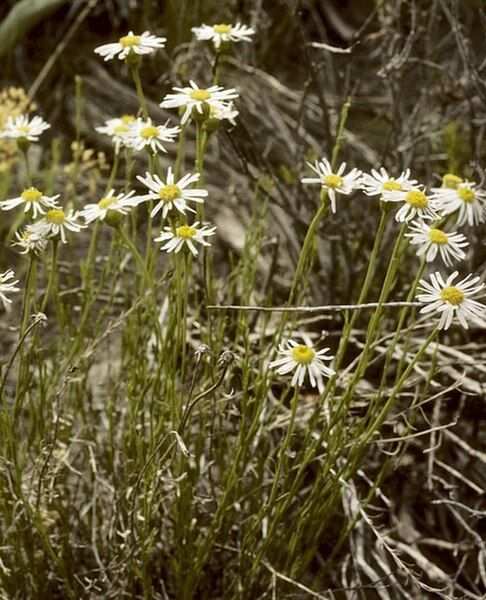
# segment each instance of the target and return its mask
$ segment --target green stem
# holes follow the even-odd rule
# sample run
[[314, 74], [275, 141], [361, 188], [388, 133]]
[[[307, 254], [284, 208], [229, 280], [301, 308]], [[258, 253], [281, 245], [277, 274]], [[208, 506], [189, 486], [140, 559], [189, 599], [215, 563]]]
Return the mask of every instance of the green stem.
[[32, 176], [30, 166], [30, 162], [28, 156], [28, 150], [27, 149], [23, 150], [22, 149], [22, 154], [24, 161], [26, 172], [27, 186], [30, 187], [32, 186]]
[[59, 240], [54, 240], [52, 246], [52, 253], [50, 271], [49, 275], [47, 288], [41, 305], [40, 312], [45, 312], [49, 298], [55, 285], [57, 260], [58, 256]]
[[293, 396], [291, 402], [291, 412], [289, 425], [284, 439], [282, 443], [273, 483], [267, 505], [269, 509], [275, 502], [280, 482], [280, 477], [286, 458], [291, 438], [294, 428], [295, 420], [299, 396], [300, 388], [297, 384], [295, 387]]
[[[322, 219], [327, 213], [329, 202], [327, 196], [327, 191], [324, 187], [321, 192], [321, 201], [318, 209], [312, 221], [306, 234], [297, 264], [294, 276], [286, 306], [291, 306], [297, 297], [298, 287], [302, 295], [306, 292], [308, 277], [308, 271], [311, 264], [312, 266], [312, 256], [314, 247], [315, 237], [318, 227]], [[343, 136], [345, 124], [348, 116], [350, 105], [349, 98], [344, 104], [341, 111], [340, 120], [331, 158], [331, 167], [334, 168], [340, 148], [341, 143]], [[286, 323], [288, 318], [288, 313], [283, 313], [279, 328], [276, 337], [277, 344], [279, 342]]]
[[146, 286], [150, 285], [151, 281], [151, 276], [147, 269], [146, 265], [143, 259], [135, 245], [132, 242], [126, 233], [121, 227], [117, 227], [116, 230], [119, 235], [124, 243], [128, 248], [139, 265], [144, 277], [144, 281]]
[[104, 193], [106, 194], [112, 187], [114, 181], [116, 177], [118, 171], [120, 159], [120, 150], [116, 151], [115, 150], [113, 163], [109, 178], [107, 183], [106, 188]]
[[130, 65], [130, 68], [135, 85], [143, 117], [146, 121], [148, 118], [148, 110], [146, 100], [143, 91], [138, 68], [138, 64], [134, 65]]
[[184, 157], [185, 144], [186, 134], [186, 124], [183, 124], [179, 135], [177, 152], [176, 161], [174, 169], [174, 176], [176, 182], [180, 177], [181, 170]]
[[32, 279], [36, 270], [36, 257], [35, 253], [31, 250], [30, 254], [28, 271], [24, 291], [22, 313], [22, 317], [20, 331], [20, 336], [22, 336], [26, 329], [28, 324], [30, 308], [31, 292], [31, 287]]

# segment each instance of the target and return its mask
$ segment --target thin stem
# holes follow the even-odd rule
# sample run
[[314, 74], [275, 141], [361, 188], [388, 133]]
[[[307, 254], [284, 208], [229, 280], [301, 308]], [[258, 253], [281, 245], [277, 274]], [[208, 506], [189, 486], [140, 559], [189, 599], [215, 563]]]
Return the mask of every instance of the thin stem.
[[20, 336], [22, 336], [26, 329], [29, 317], [30, 307], [31, 291], [31, 287], [32, 279], [36, 270], [36, 257], [35, 253], [31, 251], [29, 260], [29, 264], [25, 287], [24, 291], [22, 313], [22, 317], [20, 331]]
[[291, 407], [290, 420], [285, 437], [282, 443], [274, 479], [269, 498], [267, 503], [267, 507], [271, 507], [275, 502], [280, 482], [280, 477], [286, 458], [294, 426], [299, 397], [300, 388], [297, 384], [295, 387], [293, 396], [291, 402]]
[[58, 256], [59, 240], [54, 240], [52, 246], [52, 253], [50, 271], [49, 275], [47, 288], [41, 305], [40, 312], [45, 312], [46, 307], [51, 294], [53, 289], [55, 285], [57, 260]]
[[176, 182], [180, 177], [180, 175], [184, 158], [185, 145], [186, 135], [186, 124], [181, 125], [181, 129], [178, 140], [178, 145], [177, 152], [176, 161], [174, 169], [174, 176]]
[[132, 254], [135, 259], [139, 265], [141, 269], [144, 276], [144, 280], [147, 286], [151, 283], [151, 276], [147, 269], [146, 265], [143, 259], [135, 245], [132, 242], [126, 233], [121, 227], [117, 227], [116, 230], [119, 235]]
[[32, 176], [30, 166], [30, 162], [28, 156], [28, 150], [23, 148], [22, 153], [22, 154], [24, 161], [26, 172], [27, 187], [31, 187], [32, 185]]
[[145, 120], [148, 119], [148, 110], [146, 100], [144, 95], [140, 77], [138, 68], [138, 64], [134, 65], [130, 65], [130, 68], [135, 85], [143, 117]]

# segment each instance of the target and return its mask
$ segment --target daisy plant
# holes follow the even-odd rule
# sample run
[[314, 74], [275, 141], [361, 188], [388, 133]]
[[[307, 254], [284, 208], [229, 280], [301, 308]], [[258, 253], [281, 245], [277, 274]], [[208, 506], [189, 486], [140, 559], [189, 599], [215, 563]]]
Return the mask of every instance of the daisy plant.
[[41, 191], [34, 187], [30, 187], [22, 191], [20, 196], [0, 202], [0, 209], [6, 211], [21, 207], [25, 213], [29, 213], [34, 219], [41, 215], [45, 214], [46, 210], [58, 207], [56, 201], [60, 194], [53, 196], [47, 196]]
[[79, 222], [80, 213], [71, 209], [66, 211], [61, 208], [54, 208], [47, 211], [41, 219], [28, 226], [27, 231], [31, 233], [49, 238], [53, 238], [60, 239], [64, 245], [67, 243], [66, 235], [68, 231], [78, 233], [86, 226]]
[[183, 214], [187, 212], [196, 212], [188, 204], [189, 202], [204, 203], [204, 198], [208, 196], [208, 191], [204, 189], [193, 188], [192, 185], [198, 182], [201, 176], [197, 173], [187, 174], [177, 181], [175, 181], [175, 176], [171, 167], [169, 167], [164, 181], [157, 175], [146, 172], [145, 177], [137, 176], [137, 179], [146, 186], [150, 190], [148, 194], [140, 196], [140, 202], [153, 200], [157, 202], [150, 212], [152, 217], [161, 212], [164, 220], [171, 210], [175, 209]]
[[320, 161], [316, 161], [315, 164], [307, 163], [310, 168], [316, 173], [318, 177], [306, 177], [301, 180], [304, 184], [320, 184], [322, 189], [326, 191], [330, 201], [332, 213], [336, 213], [336, 202], [337, 194], [348, 195], [359, 188], [362, 172], [355, 168], [345, 174], [346, 163], [342, 163], [336, 171], [334, 172], [328, 159], [324, 157]]
[[439, 188], [432, 188], [432, 197], [444, 215], [456, 215], [456, 223], [461, 226], [467, 223], [469, 226], [474, 226], [484, 222], [486, 217], [486, 192], [478, 188], [476, 184], [472, 182], [462, 181], [455, 183], [453, 187], [447, 186]]
[[447, 232], [441, 229], [431, 226], [423, 221], [413, 221], [410, 226], [410, 233], [406, 233], [405, 236], [410, 238], [410, 244], [419, 246], [416, 255], [425, 258], [426, 262], [432, 262], [438, 254], [446, 265], [450, 266], [454, 260], [463, 260], [466, 256], [462, 248], [467, 247], [469, 244], [464, 235], [456, 232]]
[[420, 311], [423, 314], [439, 312], [441, 314], [438, 326], [441, 329], [447, 330], [450, 326], [455, 316], [464, 328], [468, 330], [468, 320], [473, 319], [485, 320], [485, 306], [472, 298], [485, 288], [485, 283], [477, 285], [480, 280], [478, 276], [469, 275], [458, 282], [454, 282], [458, 275], [457, 270], [444, 280], [440, 272], [433, 273], [430, 277], [430, 281], [420, 280], [418, 300], [426, 304]]
[[168, 122], [162, 125], [157, 125], [150, 118], [146, 119], [139, 118], [131, 124], [129, 130], [121, 135], [122, 139], [127, 146], [138, 151], [146, 149], [155, 154], [159, 152], [166, 153], [165, 144], [174, 142], [181, 129], [177, 126], [172, 127], [168, 126]]
[[205, 238], [215, 235], [216, 227], [206, 224], [199, 228], [199, 222], [196, 222], [191, 225], [184, 224], [174, 227], [165, 227], [158, 237], [154, 238], [155, 242], [164, 243], [161, 247], [162, 251], [178, 253], [186, 246], [195, 257], [199, 254], [196, 243], [207, 247], [211, 245]]
[[382, 196], [384, 202], [389, 202], [402, 203], [395, 216], [396, 221], [403, 223], [408, 222], [416, 218], [436, 220], [439, 218], [439, 208], [437, 202], [432, 196], [427, 194], [421, 187], [413, 187], [409, 189], [385, 191]]
[[203, 23], [200, 27], [192, 27], [192, 31], [195, 35], [197, 40], [202, 41], [212, 41], [215, 49], [219, 50], [226, 44], [230, 42], [237, 43], [243, 41], [250, 42], [252, 37], [255, 33], [254, 29], [240, 23], [236, 23], [235, 25], [222, 23], [213, 25], [207, 25]]
[[84, 209], [79, 212], [79, 216], [84, 218], [87, 224], [97, 221], [103, 221], [111, 226], [117, 226], [125, 215], [135, 206], [138, 204], [139, 200], [134, 191], [126, 193], [119, 193], [117, 196], [114, 189], [110, 189], [103, 198], [96, 203], [87, 204]]
[[325, 365], [324, 361], [332, 361], [335, 357], [327, 354], [330, 348], [326, 348], [319, 350], [315, 350], [309, 339], [304, 340], [305, 343], [299, 343], [292, 339], [288, 339], [280, 344], [278, 350], [276, 359], [270, 363], [270, 368], [275, 369], [281, 376], [293, 372], [291, 386], [302, 386], [307, 375], [312, 387], [317, 387], [320, 394], [324, 392], [324, 378], [332, 377], [336, 371]]
[[211, 110], [223, 110], [228, 108], [228, 103], [238, 97], [238, 92], [234, 89], [225, 89], [220, 86], [214, 85], [207, 88], [201, 88], [191, 79], [190, 86], [181, 88], [177, 86], [173, 88], [176, 93], [167, 94], [163, 101], [159, 104], [163, 108], [177, 108], [184, 107], [185, 109], [181, 119], [182, 124], [186, 123], [191, 116], [196, 119], [207, 119], [210, 115]]
[[133, 31], [129, 31], [125, 36], [120, 37], [117, 42], [107, 43], [95, 48], [94, 52], [102, 57], [106, 62], [115, 58], [124, 60], [131, 55], [143, 56], [151, 54], [157, 50], [165, 47], [166, 38], [153, 35], [146, 31], [139, 35], [133, 33]]
[[371, 196], [381, 195], [382, 197], [385, 192], [407, 190], [417, 186], [418, 182], [410, 178], [410, 170], [408, 169], [400, 174], [398, 177], [393, 177], [382, 167], [378, 170], [372, 169], [370, 174], [363, 172], [360, 183], [360, 186], [366, 195]]

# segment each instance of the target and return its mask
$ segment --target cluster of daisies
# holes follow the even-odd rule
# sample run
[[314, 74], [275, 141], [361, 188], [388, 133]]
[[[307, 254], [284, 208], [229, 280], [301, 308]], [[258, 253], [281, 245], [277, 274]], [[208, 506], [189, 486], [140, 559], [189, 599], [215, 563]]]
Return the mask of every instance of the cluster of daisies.
[[[404, 234], [410, 238], [410, 242], [418, 247], [416, 255], [431, 263], [438, 255], [447, 266], [466, 257], [463, 248], [469, 245], [463, 233], [445, 230], [447, 223], [454, 219], [459, 226], [466, 224], [473, 226], [485, 221], [485, 193], [475, 184], [452, 174], [444, 175], [441, 187], [433, 188], [428, 192], [411, 177], [409, 169], [395, 177], [390, 176], [384, 168], [366, 174], [355, 168], [347, 172], [345, 162], [334, 172], [328, 159], [324, 158], [314, 164], [308, 164], [317, 176], [303, 178], [303, 184], [319, 184], [329, 200], [332, 213], [337, 211], [337, 195], [348, 195], [359, 190], [370, 196], [378, 196], [388, 209], [393, 206], [387, 203], [397, 203], [399, 207], [395, 215], [396, 221], [405, 224], [410, 231]], [[470, 275], [456, 283], [458, 271], [444, 279], [439, 271], [432, 274], [429, 281], [420, 280], [418, 299], [426, 305], [419, 311], [424, 314], [436, 312], [440, 313], [438, 329], [449, 329], [455, 315], [464, 328], [468, 329], [468, 318], [484, 319], [485, 306], [473, 298], [484, 288], [484, 283], [478, 285], [480, 278]], [[278, 358], [269, 364], [280, 374], [294, 373], [291, 385], [302, 385], [307, 373], [312, 386], [322, 392], [324, 388], [323, 378], [332, 376], [335, 372], [323, 363], [334, 358], [327, 354], [329, 347], [317, 352], [307, 338], [302, 345], [293, 340], [288, 340], [279, 345]]]
[[[170, 166], [164, 179], [155, 173], [148, 172], [137, 179], [147, 188], [147, 193], [136, 195], [134, 191], [116, 194], [112, 188], [97, 202], [88, 204], [81, 210], [63, 207], [58, 202], [59, 195], [50, 196], [33, 186], [26, 188], [16, 197], [0, 202], [0, 210], [20, 209], [29, 221], [24, 228], [16, 232], [14, 244], [20, 247], [22, 253], [39, 253], [45, 250], [50, 241], [66, 243], [68, 232], [79, 232], [93, 222], [102, 221], [113, 227], [119, 227], [125, 215], [143, 202], [151, 202], [150, 217], [160, 214], [164, 220], [175, 214], [184, 215], [182, 222], [164, 227], [154, 241], [162, 244], [161, 250], [178, 253], [185, 247], [196, 257], [198, 253], [197, 245], [209, 246], [208, 237], [214, 235], [216, 228], [198, 221], [188, 224], [186, 220], [188, 213], [195, 213], [194, 204], [203, 203], [209, 191], [194, 187], [200, 178], [199, 173], [189, 173], [177, 179]], [[209, 135], [225, 120], [234, 126], [238, 112], [232, 103], [238, 96], [237, 91], [215, 85], [205, 88], [199, 87], [193, 80], [188, 87], [177, 87], [162, 100], [160, 107], [183, 109], [181, 125], [185, 125], [191, 118], [203, 124]], [[122, 146], [134, 151], [148, 151], [152, 156], [166, 152], [166, 144], [176, 141], [181, 129], [178, 125], [155, 123], [150, 117], [142, 118], [131, 114], [107, 120], [97, 131], [110, 136], [117, 154]], [[133, 65], [143, 56], [164, 48], [166, 39], [146, 32], [139, 35], [130, 32], [115, 42], [94, 49], [105, 61], [117, 58]], [[20, 151], [27, 153], [31, 142], [38, 142], [41, 134], [51, 127], [39, 116], [20, 115], [8, 118], [0, 137], [16, 140]], [[238, 23], [234, 25], [225, 24], [205, 25], [193, 29], [197, 39], [212, 41], [216, 50], [221, 53], [231, 42], [251, 41], [254, 29]], [[11, 301], [6, 294], [19, 291], [13, 270], [9, 270], [0, 275], [0, 299], [6, 307]]]
[[[430, 263], [438, 256], [447, 266], [465, 258], [466, 237], [461, 233], [447, 230], [450, 223], [474, 226], [484, 221], [486, 193], [474, 183], [451, 174], [445, 175], [441, 186], [428, 191], [410, 176], [409, 169], [394, 178], [383, 168], [367, 174], [354, 168], [347, 172], [346, 163], [334, 170], [329, 161], [325, 158], [309, 165], [316, 175], [302, 179], [303, 184], [319, 184], [334, 214], [337, 210], [337, 199], [359, 190], [370, 196], [378, 196], [386, 208], [399, 207], [394, 218], [408, 228], [406, 235], [417, 249], [417, 255]], [[21, 247], [23, 253], [43, 251], [50, 239], [66, 243], [66, 232], [77, 232], [95, 221], [103, 221], [113, 227], [119, 227], [125, 215], [140, 204], [149, 201], [151, 218], [159, 214], [162, 220], [172, 219], [153, 240], [162, 244], [161, 250], [178, 253], [185, 247], [196, 257], [198, 253], [197, 245], [210, 246], [207, 238], [215, 234], [215, 227], [195, 221], [191, 225], [187, 221], [188, 213], [196, 213], [195, 206], [204, 202], [209, 191], [195, 187], [200, 179], [199, 173], [188, 173], [179, 178], [169, 166], [164, 178], [152, 171], [136, 177], [147, 190], [143, 195], [132, 192], [116, 194], [111, 188], [103, 198], [79, 211], [65, 209], [57, 203], [58, 196], [49, 196], [34, 187], [25, 188], [18, 197], [0, 202], [0, 210], [10, 210], [20, 207], [31, 221], [22, 231], [17, 232], [15, 244]], [[224, 121], [234, 125], [238, 112], [234, 105], [239, 92], [216, 85], [202, 87], [191, 80], [188, 87], [177, 87], [160, 102], [160, 107], [179, 109], [180, 125], [159, 124], [147, 116], [125, 115], [107, 120], [97, 131], [110, 136], [116, 154], [123, 147], [135, 152], [146, 151], [152, 156], [166, 152], [166, 145], [176, 141], [183, 127], [192, 119], [210, 136]], [[467, 328], [469, 318], [483, 318], [485, 307], [473, 298], [485, 285], [478, 285], [479, 278], [471, 275], [456, 283], [457, 272], [444, 279], [438, 271], [430, 277], [430, 282], [421, 279], [418, 299], [425, 304], [421, 313], [440, 312], [439, 328], [448, 329], [455, 315], [463, 327]], [[293, 372], [292, 386], [302, 386], [307, 375], [311, 384], [322, 392], [324, 388], [324, 378], [334, 376], [334, 371], [324, 363], [333, 360], [328, 348], [317, 351], [306, 336], [301, 344], [291, 339], [280, 345], [277, 358], [269, 365], [282, 375]], [[106, 61], [119, 58], [135, 69], [142, 57], [164, 48], [166, 39], [146, 32], [139, 35], [131, 31], [116, 42], [103, 45], [94, 50]], [[209, 25], [193, 28], [196, 39], [212, 41], [216, 53], [225, 52], [230, 43], [251, 41], [254, 29], [238, 23]], [[36, 142], [49, 125], [39, 117], [30, 118], [24, 115], [8, 120], [0, 136], [17, 139], [19, 149], [25, 153], [31, 142]], [[13, 271], [9, 270], [0, 276], [0, 298], [4, 304], [10, 302], [5, 293], [18, 291]]]

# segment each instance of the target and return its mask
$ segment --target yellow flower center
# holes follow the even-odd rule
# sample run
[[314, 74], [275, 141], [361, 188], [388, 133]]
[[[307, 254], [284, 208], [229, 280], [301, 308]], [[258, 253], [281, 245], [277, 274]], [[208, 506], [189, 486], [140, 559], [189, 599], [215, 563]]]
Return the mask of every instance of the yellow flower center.
[[459, 187], [458, 189], [457, 187], [457, 192], [461, 200], [465, 201], [463, 202], [471, 203], [475, 201], [475, 194], [470, 188], [464, 187]]
[[143, 128], [140, 132], [141, 137], [147, 140], [149, 139], [157, 136], [159, 132], [158, 133], [158, 128], [154, 126], [148, 126]]
[[442, 300], [456, 306], [462, 303], [464, 299], [464, 294], [461, 290], [454, 286], [444, 287], [440, 293], [440, 296]]
[[406, 200], [407, 203], [414, 208], [424, 208], [428, 206], [428, 200], [426, 196], [422, 191], [413, 190], [408, 192], [407, 191]]
[[124, 115], [119, 119], [121, 120], [123, 124], [129, 124], [135, 121], [135, 117], [132, 115]]
[[211, 94], [208, 90], [202, 89], [198, 89], [191, 92], [190, 93], [190, 98], [197, 101], [205, 101], [211, 98]]
[[101, 199], [98, 203], [98, 205], [101, 209], [105, 209], [109, 208], [109, 206], [115, 202], [116, 202], [116, 197], [106, 197]]
[[136, 45], [140, 44], [141, 38], [141, 36], [135, 35], [128, 35], [120, 38], [119, 41], [120, 45], [125, 48], [128, 47], [132, 47]]
[[443, 187], [455, 189], [459, 184], [463, 182], [463, 179], [453, 174], [449, 173], [448, 173], [443, 176]]
[[25, 125], [19, 125], [17, 128], [20, 132], [25, 133], [29, 133], [30, 129], [29, 126]]
[[168, 202], [172, 201], [180, 197], [180, 189], [177, 185], [173, 184], [168, 184], [159, 190], [159, 195], [162, 200]]
[[382, 189], [386, 191], [401, 191], [404, 187], [398, 182], [394, 179], [393, 178], [388, 181], [384, 182], [381, 186]]
[[432, 243], [442, 245], [447, 243], [448, 241], [448, 237], [445, 232], [442, 231], [438, 229], [433, 228], [429, 231], [428, 236], [429, 238]]
[[40, 191], [33, 187], [32, 187], [25, 190], [21, 193], [21, 198], [26, 202], [37, 202], [41, 199], [43, 194]]
[[334, 189], [339, 187], [343, 184], [343, 179], [339, 176], [331, 173], [325, 177], [324, 182], [323, 180], [324, 185], [325, 185]]
[[295, 361], [299, 364], [303, 364], [305, 365], [311, 363], [315, 355], [314, 349], [302, 344], [295, 347], [292, 351], [292, 356]]
[[213, 26], [213, 31], [218, 34], [226, 34], [230, 32], [232, 28], [232, 26], [227, 24], [217, 24]]
[[53, 209], [49, 211], [48, 211], [45, 216], [47, 222], [53, 224], [59, 224], [65, 221], [66, 216], [64, 211], [60, 209]]
[[439, 229], [431, 229], [429, 232], [429, 240], [434, 244], [447, 244], [447, 234], [442, 231]]
[[127, 125], [123, 124], [115, 127], [114, 130], [115, 133], [123, 133], [129, 131], [129, 127]]
[[196, 233], [197, 232], [196, 228], [188, 226], [189, 225], [183, 225], [176, 228], [176, 235], [185, 239], [192, 239]]

